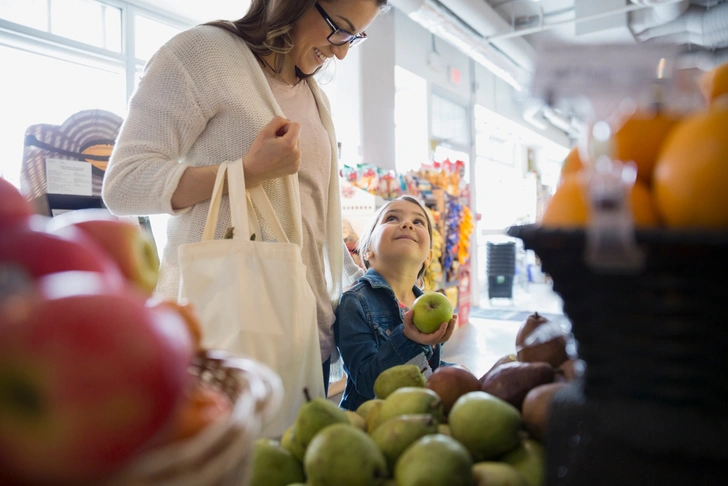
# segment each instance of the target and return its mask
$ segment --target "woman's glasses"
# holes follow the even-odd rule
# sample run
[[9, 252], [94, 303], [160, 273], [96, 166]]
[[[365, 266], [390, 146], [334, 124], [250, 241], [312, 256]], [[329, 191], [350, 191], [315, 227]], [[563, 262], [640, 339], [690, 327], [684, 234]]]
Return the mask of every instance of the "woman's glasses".
[[336, 46], [342, 46], [348, 43], [352, 47], [367, 39], [366, 33], [362, 32], [358, 34], [352, 34], [349, 32], [338, 27], [331, 18], [320, 5], [317, 1], [315, 6], [319, 13], [329, 26], [333, 32], [327, 37], [328, 42]]

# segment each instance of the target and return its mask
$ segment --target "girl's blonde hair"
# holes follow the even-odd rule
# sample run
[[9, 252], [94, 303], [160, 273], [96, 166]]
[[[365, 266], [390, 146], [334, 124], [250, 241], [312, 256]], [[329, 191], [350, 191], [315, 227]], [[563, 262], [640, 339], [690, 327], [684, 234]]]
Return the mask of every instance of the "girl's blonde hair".
[[[369, 263], [366, 257], [368, 251], [371, 244], [371, 237], [373, 232], [380, 222], [381, 217], [390, 205], [396, 201], [406, 201], [415, 204], [421, 209], [425, 216], [427, 222], [426, 224], [429, 236], [429, 245], [431, 250], [433, 235], [432, 223], [429, 217], [429, 213], [421, 202], [413, 196], [407, 195], [403, 195], [384, 204], [377, 212], [372, 222], [363, 232], [359, 238], [357, 244], [357, 251], [362, 261], [367, 269], [369, 268]], [[420, 279], [424, 275], [427, 265], [423, 263], [422, 267], [418, 273], [417, 278]]]

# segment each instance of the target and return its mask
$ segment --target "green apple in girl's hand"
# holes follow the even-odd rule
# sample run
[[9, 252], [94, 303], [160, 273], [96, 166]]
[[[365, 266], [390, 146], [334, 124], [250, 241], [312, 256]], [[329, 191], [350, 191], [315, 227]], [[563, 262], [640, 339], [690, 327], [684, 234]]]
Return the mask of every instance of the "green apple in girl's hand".
[[435, 332], [440, 327], [443, 322], [449, 322], [453, 317], [453, 308], [452, 304], [446, 296], [438, 292], [433, 291], [425, 293], [416, 299], [412, 307], [413, 313], [413, 323], [420, 331], [427, 334]]

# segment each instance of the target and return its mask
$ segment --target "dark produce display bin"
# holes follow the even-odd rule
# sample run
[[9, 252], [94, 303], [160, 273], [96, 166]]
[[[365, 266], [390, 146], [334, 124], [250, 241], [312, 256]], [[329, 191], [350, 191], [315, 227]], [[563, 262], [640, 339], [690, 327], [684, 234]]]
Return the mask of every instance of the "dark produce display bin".
[[599, 485], [647, 485], [728, 484], [728, 378], [728, 340], [725, 335], [728, 319], [721, 304], [728, 302], [728, 286], [725, 275], [728, 268], [728, 233], [666, 230], [636, 230], [635, 243], [644, 260], [639, 270], [627, 273], [598, 272], [585, 261], [587, 234], [584, 230], [555, 230], [529, 225], [508, 228], [509, 235], [522, 239], [525, 247], [535, 251], [553, 282], [554, 291], [563, 298], [565, 315], [570, 319], [580, 358], [586, 362], [586, 371], [580, 380], [557, 395], [552, 408], [546, 455], [546, 486]]

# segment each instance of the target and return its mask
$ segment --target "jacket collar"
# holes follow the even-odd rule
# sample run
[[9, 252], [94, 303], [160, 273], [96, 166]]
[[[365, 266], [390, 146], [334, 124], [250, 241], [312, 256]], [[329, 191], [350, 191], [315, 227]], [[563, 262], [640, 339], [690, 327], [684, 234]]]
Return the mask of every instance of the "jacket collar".
[[[385, 288], [394, 293], [390, 286], [384, 278], [375, 269], [369, 268], [365, 274], [361, 277], [360, 277], [359, 281], [367, 281], [372, 288]], [[416, 297], [418, 297], [424, 293], [417, 285], [413, 286], [413, 291]]]

